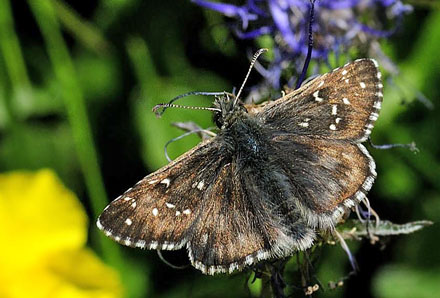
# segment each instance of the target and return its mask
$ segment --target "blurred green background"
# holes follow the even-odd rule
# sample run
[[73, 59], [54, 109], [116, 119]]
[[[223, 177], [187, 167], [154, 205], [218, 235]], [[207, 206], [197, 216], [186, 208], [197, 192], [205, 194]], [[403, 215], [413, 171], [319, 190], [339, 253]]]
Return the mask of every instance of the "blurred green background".
[[[11, 274], [19, 259], [32, 278], [41, 272], [30, 265], [41, 261], [25, 261], [34, 251], [25, 249], [6, 251], [6, 247], [21, 244], [1, 239], [0, 297], [40, 297], [46, 292], [51, 297], [227, 297], [258, 297], [259, 283], [247, 287], [250, 273], [208, 277], [190, 267], [184, 270], [175, 270], [161, 262], [155, 252], [127, 248], [115, 244], [101, 235], [93, 222], [107, 203], [147, 174], [167, 163], [162, 148], [168, 140], [183, 133], [170, 123], [191, 120], [203, 127], [212, 126], [210, 113], [177, 109], [169, 109], [160, 120], [150, 111], [153, 106], [188, 91], [229, 91], [240, 84], [248, 67], [247, 51], [253, 44], [231, 37], [219, 14], [205, 10], [187, 1], [149, 1], [133, 0], [79, 1], [42, 0], [16, 1], [0, 0], [0, 173], [0, 200], [19, 200], [27, 187], [38, 192], [45, 184], [36, 181], [34, 176], [24, 176], [19, 185], [13, 173], [41, 173], [55, 186], [44, 190], [44, 197], [57, 205], [63, 196], [50, 190], [63, 184], [73, 192], [72, 201], [80, 200], [81, 205], [71, 209], [55, 209], [48, 214], [60, 220], [43, 224], [40, 236], [71, 238], [71, 230], [48, 236], [50, 231], [75, 210], [88, 216], [80, 220], [87, 237], [78, 247], [97, 259], [76, 258], [62, 270], [52, 264], [44, 267], [49, 277], [28, 288], [29, 279], [22, 280], [19, 273]], [[406, 149], [370, 150], [378, 165], [378, 178], [369, 196], [372, 205], [382, 218], [398, 223], [426, 219], [436, 222], [440, 219], [440, 124], [438, 110], [440, 103], [440, 12], [434, 0], [432, 6], [415, 6], [415, 11], [405, 18], [401, 31], [390, 39], [382, 41], [382, 48], [401, 69], [393, 84], [385, 83], [384, 105], [372, 137], [374, 144], [415, 142], [420, 150], [417, 155]], [[371, 245], [367, 242], [349, 244], [359, 264], [360, 272], [345, 283], [344, 287], [317, 293], [317, 297], [438, 297], [440, 290], [440, 228], [435, 224], [417, 233], [388, 239], [386, 243]], [[350, 271], [349, 260], [338, 245], [322, 249], [316, 275], [323, 284], [338, 280]], [[22, 218], [33, 218], [31, 214], [47, 214], [44, 199], [23, 216], [21, 206], [15, 206], [13, 215], [0, 234], [27, 239], [30, 230], [16, 228]], [[175, 157], [197, 144], [199, 138], [191, 136], [169, 146], [170, 157]], [[177, 265], [188, 264], [186, 252], [163, 252], [166, 259]], [[211, 97], [185, 99], [185, 105], [210, 105]], [[434, 103], [434, 109], [429, 109], [414, 97], [420, 91]], [[12, 214], [10, 202], [2, 202], [0, 214]], [[249, 85], [259, 82], [259, 75], [253, 73]], [[39, 169], [51, 169], [60, 179], [53, 177]], [[26, 290], [10, 290], [13, 283]], [[87, 269], [92, 262], [101, 269]], [[68, 285], [69, 291], [63, 292], [60, 284]], [[53, 254], [45, 254], [45, 265]], [[69, 255], [60, 247], [61, 256]]]

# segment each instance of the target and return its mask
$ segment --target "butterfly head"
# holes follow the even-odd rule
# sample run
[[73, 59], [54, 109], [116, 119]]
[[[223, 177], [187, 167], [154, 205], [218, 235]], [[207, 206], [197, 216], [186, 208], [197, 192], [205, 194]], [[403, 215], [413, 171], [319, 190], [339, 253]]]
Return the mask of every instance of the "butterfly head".
[[221, 129], [227, 128], [236, 121], [237, 117], [242, 114], [247, 112], [246, 108], [243, 105], [234, 95], [229, 93], [224, 93], [226, 94], [220, 96], [216, 96], [214, 103], [214, 106], [216, 109], [213, 116], [215, 124]]
[[262, 48], [253, 55], [250, 66], [243, 82], [237, 94], [238, 95], [231, 94], [225, 92], [222, 96], [217, 96], [214, 103], [215, 109], [217, 109], [214, 113], [214, 121], [219, 128], [223, 129], [228, 127], [235, 122], [239, 116], [247, 112], [247, 110], [239, 100], [242, 91], [251, 71], [259, 56], [263, 53], [269, 50], [265, 48]]

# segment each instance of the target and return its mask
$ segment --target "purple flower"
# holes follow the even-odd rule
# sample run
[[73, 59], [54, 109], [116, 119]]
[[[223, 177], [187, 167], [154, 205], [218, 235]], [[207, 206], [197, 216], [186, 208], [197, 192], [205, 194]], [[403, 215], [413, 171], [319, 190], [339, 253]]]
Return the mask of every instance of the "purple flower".
[[[310, 10], [310, 0], [247, 0], [243, 6], [201, 0], [192, 0], [196, 4], [219, 12], [227, 16], [239, 20], [231, 28], [240, 39], [255, 39], [263, 35], [273, 36], [275, 57], [266, 70], [259, 67], [260, 71], [274, 89], [278, 89], [283, 81], [282, 74], [287, 67], [290, 71], [290, 77], [296, 78], [301, 70], [308, 48], [308, 26]], [[341, 54], [345, 54], [346, 59], [350, 58], [348, 53], [351, 47], [355, 46], [366, 50], [365, 55], [380, 57], [381, 53], [377, 53], [377, 39], [387, 37], [395, 32], [404, 14], [411, 12], [412, 7], [403, 3], [399, 0], [317, 0], [315, 4], [315, 19], [313, 26], [314, 48], [311, 56], [315, 61], [329, 65], [329, 54], [333, 54], [337, 59]], [[391, 22], [395, 21], [391, 28], [385, 26]]]
[[220, 12], [226, 16], [231, 17], [240, 18], [242, 22], [243, 29], [247, 29], [249, 20], [250, 21], [256, 20], [259, 17], [255, 14], [253, 14], [250, 8], [245, 6], [241, 7], [230, 4], [219, 3], [209, 2], [210, 1], [195, 0], [193, 2], [201, 6]]

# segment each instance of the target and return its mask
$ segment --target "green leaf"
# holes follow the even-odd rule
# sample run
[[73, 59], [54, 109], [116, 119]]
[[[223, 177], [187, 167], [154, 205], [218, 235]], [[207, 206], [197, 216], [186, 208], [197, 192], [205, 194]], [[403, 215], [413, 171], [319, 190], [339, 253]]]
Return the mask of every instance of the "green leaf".
[[376, 297], [387, 298], [431, 298], [438, 297], [438, 293], [440, 293], [440, 270], [422, 270], [401, 265], [395, 265], [393, 266], [388, 266], [382, 269], [375, 277], [373, 283], [373, 290]]
[[[183, 131], [172, 126], [172, 122], [194, 121], [199, 126], [206, 128], [213, 125], [211, 120], [212, 116], [211, 112], [179, 109], [168, 109], [164, 115], [159, 119], [152, 113], [152, 109], [156, 104], [166, 102], [179, 95], [191, 91], [223, 91], [226, 84], [212, 73], [200, 70], [186, 69], [185, 73], [174, 73], [173, 77], [165, 79], [157, 75], [146, 44], [141, 38], [131, 38], [127, 44], [127, 49], [138, 79], [140, 87], [139, 92], [132, 95], [133, 114], [135, 115], [135, 123], [140, 134], [142, 146], [141, 153], [146, 164], [153, 169], [157, 169], [167, 163], [164, 153], [164, 145], [170, 140], [184, 133]], [[171, 145], [169, 149], [170, 158], [174, 158], [188, 150], [200, 141], [197, 136], [189, 136]], [[199, 96], [198, 98], [190, 97], [182, 99], [179, 103], [189, 106], [207, 106], [211, 104], [212, 98]]]

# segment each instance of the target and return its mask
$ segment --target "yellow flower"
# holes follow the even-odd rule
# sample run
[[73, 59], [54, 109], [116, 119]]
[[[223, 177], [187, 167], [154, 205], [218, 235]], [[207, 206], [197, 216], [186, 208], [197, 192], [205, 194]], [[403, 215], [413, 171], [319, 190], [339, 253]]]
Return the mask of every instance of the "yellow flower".
[[118, 297], [122, 296], [122, 286], [117, 272], [107, 266], [89, 249], [85, 245], [87, 237], [87, 217], [82, 206], [74, 194], [63, 186], [52, 170], [42, 170], [37, 172], [14, 172], [6, 174], [0, 174], [0, 297], [10, 298], [21, 297], [94, 297], [105, 298]]

